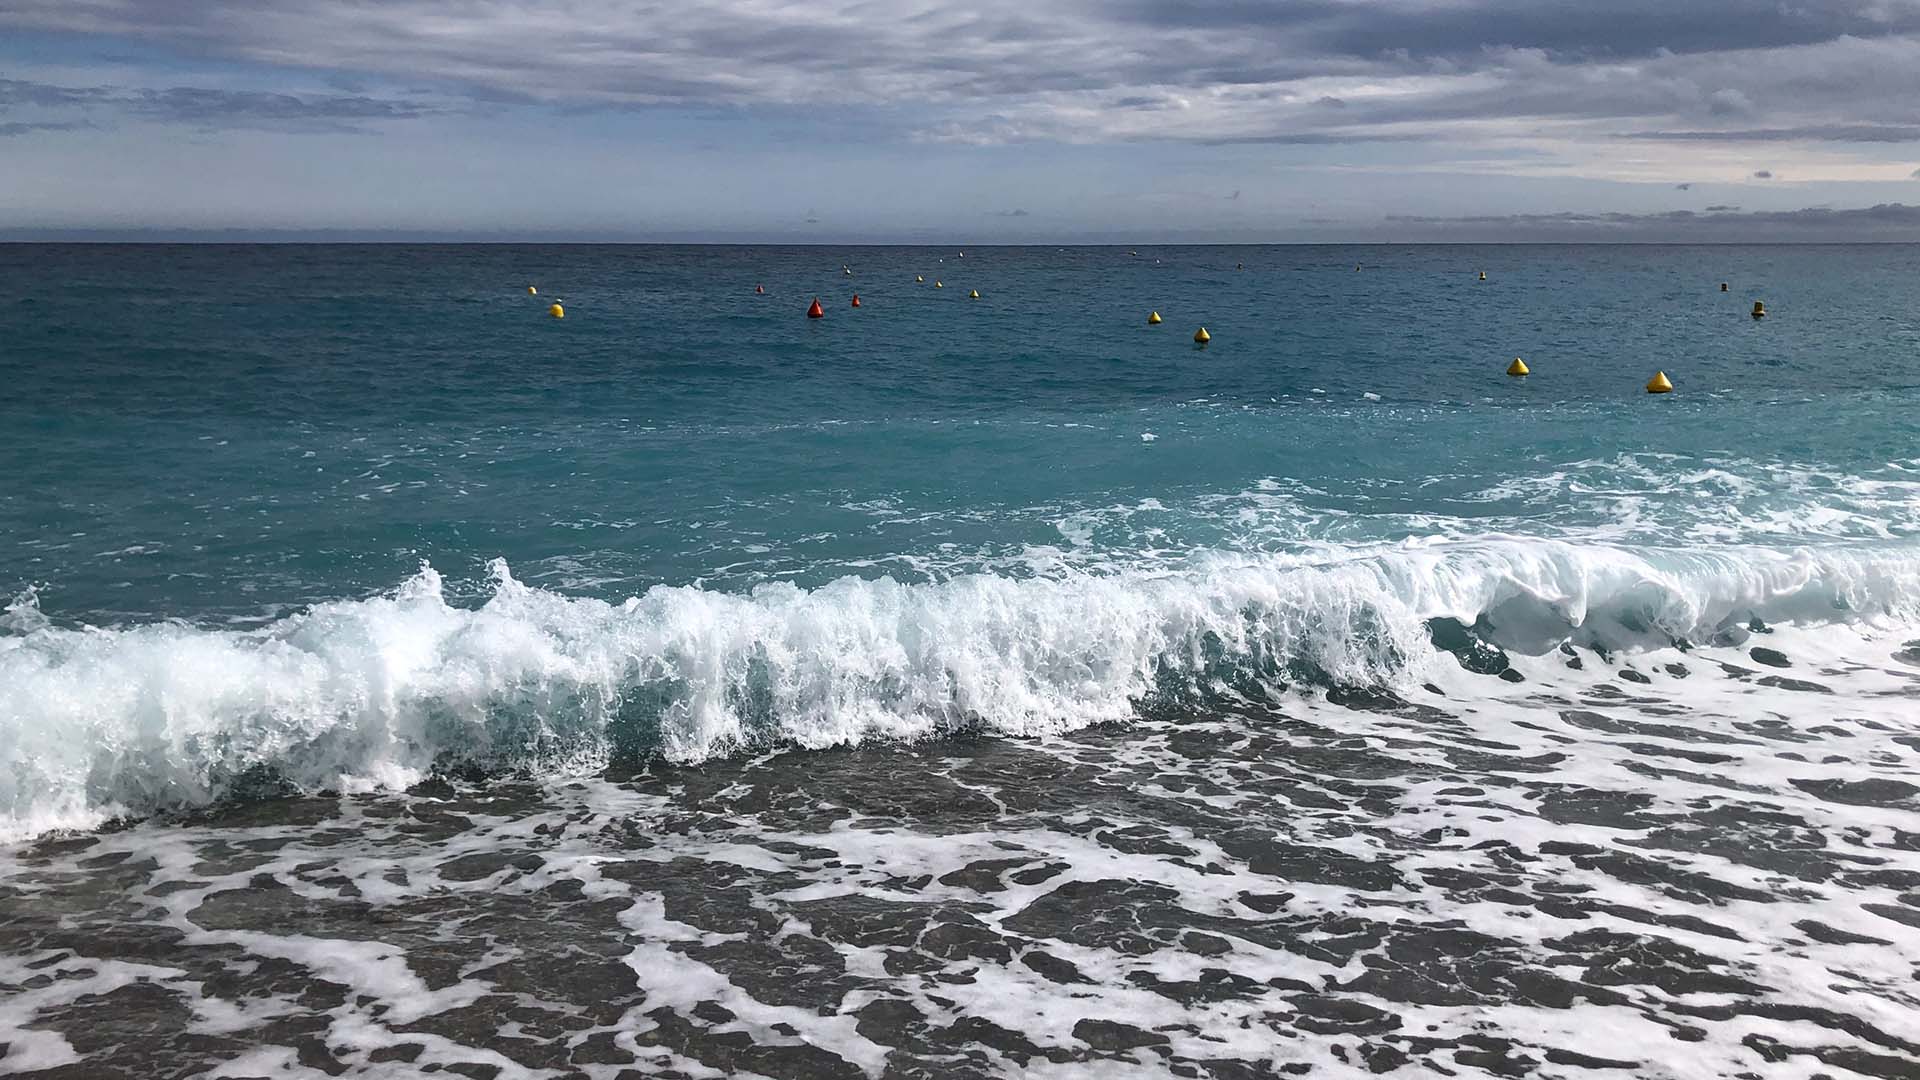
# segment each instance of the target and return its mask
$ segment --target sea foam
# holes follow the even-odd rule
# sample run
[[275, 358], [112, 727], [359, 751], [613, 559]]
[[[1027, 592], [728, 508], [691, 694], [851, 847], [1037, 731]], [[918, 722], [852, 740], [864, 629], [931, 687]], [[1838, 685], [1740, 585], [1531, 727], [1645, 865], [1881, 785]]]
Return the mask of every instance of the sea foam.
[[1432, 630], [1448, 619], [1490, 646], [1538, 655], [1564, 642], [1614, 649], [1662, 647], [1736, 632], [1751, 619], [1797, 624], [1907, 622], [1920, 610], [1920, 549], [1900, 544], [1781, 551], [1756, 547], [1663, 551], [1504, 537], [1287, 556], [1204, 554], [1179, 567], [1021, 578], [977, 573], [928, 584], [846, 577], [812, 590], [771, 583], [742, 594], [663, 585], [617, 604], [524, 586], [496, 559], [490, 598], [475, 608], [451, 605], [430, 565], [388, 595], [326, 603], [258, 630], [218, 630], [170, 622], [111, 629], [56, 627], [27, 595], [10, 608], [0, 639], [0, 831], [16, 837], [124, 813], [197, 805], [250, 790], [402, 787], [452, 762], [565, 774], [601, 768], [614, 756], [658, 754], [685, 763], [752, 746], [831, 747], [968, 729], [1028, 736], [1131, 717], [1143, 708], [1226, 689], [1411, 684], [1441, 657]]

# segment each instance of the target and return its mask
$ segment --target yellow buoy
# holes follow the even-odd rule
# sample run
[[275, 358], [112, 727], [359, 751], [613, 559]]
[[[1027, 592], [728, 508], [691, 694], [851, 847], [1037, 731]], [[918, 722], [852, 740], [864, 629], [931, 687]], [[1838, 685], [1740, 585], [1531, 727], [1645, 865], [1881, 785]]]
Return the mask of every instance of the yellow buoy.
[[1757, 319], [1765, 317], [1767, 313], [1764, 306], [1764, 302], [1757, 300], [1754, 303], [1751, 314], [1752, 318]]
[[527, 288], [528, 293], [531, 295], [537, 295], [537, 288], [530, 284]]
[[1673, 385], [1663, 371], [1657, 373], [1646, 385], [1646, 392], [1650, 394], [1661, 394], [1673, 392]]
[[1202, 327], [1196, 331], [1193, 340], [1198, 344], [1204, 345], [1211, 341], [1211, 336], [1205, 328]]
[[969, 296], [970, 299], [980, 299], [980, 293], [976, 290], [971, 290]]
[[1521, 358], [1516, 357], [1506, 370], [1507, 375], [1515, 377], [1520, 377], [1530, 375], [1530, 369]]
[[943, 288], [943, 282], [936, 280], [935, 285], [936, 288]]
[[1158, 325], [1162, 323], [1162, 318], [1157, 311], [1152, 311], [1146, 320], [1149, 325]]
[[565, 312], [561, 303], [555, 301], [548, 309], [548, 313], [555, 318], [564, 318]]
[[1478, 280], [1483, 281], [1487, 281], [1487, 275], [1485, 271], [1480, 271], [1479, 273]]

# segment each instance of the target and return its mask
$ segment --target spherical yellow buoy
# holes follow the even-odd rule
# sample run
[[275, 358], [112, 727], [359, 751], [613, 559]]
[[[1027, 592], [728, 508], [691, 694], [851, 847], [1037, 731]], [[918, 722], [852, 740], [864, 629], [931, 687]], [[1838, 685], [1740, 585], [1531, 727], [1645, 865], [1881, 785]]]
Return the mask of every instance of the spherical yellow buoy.
[[1673, 392], [1673, 385], [1663, 371], [1657, 373], [1646, 386], [1646, 392], [1650, 394], [1661, 394]]
[[1757, 300], [1754, 303], [1751, 314], [1752, 318], [1757, 319], [1765, 317], [1767, 313], [1764, 306], [1764, 302]]
[[1480, 271], [1479, 273], [1478, 280], [1483, 281], [1487, 281], [1487, 275], [1485, 271]]
[[528, 293], [531, 295], [537, 295], [537, 288], [530, 284], [527, 288]]
[[1530, 375], [1530, 369], [1521, 358], [1516, 357], [1506, 370], [1506, 374], [1510, 376], [1519, 377]]
[[981, 299], [981, 294], [976, 290], [971, 290], [969, 296], [970, 299]]
[[1162, 318], [1157, 311], [1152, 311], [1146, 320], [1149, 325], [1158, 325], [1162, 323]]
[[1211, 336], [1205, 328], [1202, 327], [1196, 331], [1193, 339], [1196, 344], [1204, 345], [1211, 341]]
[[555, 318], [564, 318], [565, 312], [561, 303], [555, 301], [548, 309], [548, 313]]

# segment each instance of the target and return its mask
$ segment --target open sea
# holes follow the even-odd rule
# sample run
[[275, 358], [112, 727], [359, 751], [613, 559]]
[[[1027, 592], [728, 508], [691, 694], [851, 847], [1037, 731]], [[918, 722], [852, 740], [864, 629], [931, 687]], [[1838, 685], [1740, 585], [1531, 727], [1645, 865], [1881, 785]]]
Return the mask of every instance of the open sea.
[[1920, 1077], [1920, 246], [895, 248], [880, 247], [0, 245], [0, 1074], [80, 1080], [451, 1076], [478, 1080], [1462, 1077]]

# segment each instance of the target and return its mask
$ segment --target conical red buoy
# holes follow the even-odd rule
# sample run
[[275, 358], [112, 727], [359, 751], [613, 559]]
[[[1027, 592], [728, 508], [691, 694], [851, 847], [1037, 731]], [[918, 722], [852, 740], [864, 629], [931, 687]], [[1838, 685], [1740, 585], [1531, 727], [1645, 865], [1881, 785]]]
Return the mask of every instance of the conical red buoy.
[[852, 297], [851, 304], [852, 308], [859, 308], [861, 305], [861, 301], [859, 296], [856, 294]]
[[807, 312], [807, 317], [812, 318], [823, 318], [825, 314], [824, 310], [818, 298], [815, 298]]
[[756, 285], [755, 291], [757, 295], [764, 295], [765, 290], [763, 285]]

